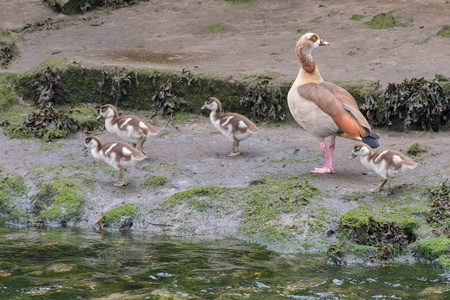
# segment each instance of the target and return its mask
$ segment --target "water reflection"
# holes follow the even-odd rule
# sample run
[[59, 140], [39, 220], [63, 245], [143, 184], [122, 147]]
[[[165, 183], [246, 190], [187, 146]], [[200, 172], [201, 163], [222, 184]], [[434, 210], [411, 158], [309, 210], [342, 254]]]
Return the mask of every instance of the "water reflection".
[[356, 299], [450, 299], [450, 290], [447, 279], [442, 270], [429, 264], [396, 264], [380, 267], [356, 266], [341, 268], [327, 265], [325, 257], [280, 254], [268, 251], [261, 247], [233, 240], [206, 241], [202, 240], [189, 241], [134, 234], [108, 233], [101, 234], [73, 229], [20, 229], [0, 226], [0, 299], [159, 299], [163, 298], [184, 299], [192, 298], [201, 299]]

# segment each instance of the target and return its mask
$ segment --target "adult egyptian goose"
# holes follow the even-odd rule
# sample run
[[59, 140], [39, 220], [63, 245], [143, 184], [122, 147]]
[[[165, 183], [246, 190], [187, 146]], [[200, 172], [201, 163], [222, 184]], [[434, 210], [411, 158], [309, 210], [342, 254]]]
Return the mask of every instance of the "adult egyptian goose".
[[418, 165], [413, 160], [399, 152], [394, 150], [377, 150], [376, 152], [372, 153], [371, 149], [365, 144], [361, 143], [357, 143], [354, 147], [350, 159], [356, 157], [360, 157], [361, 163], [367, 168], [372, 170], [384, 179], [378, 188], [372, 191], [378, 193], [389, 180], [389, 190], [391, 190], [389, 178], [395, 177], [408, 170], [413, 169]]
[[100, 109], [100, 114], [98, 118], [102, 117], [105, 118], [105, 126], [108, 132], [115, 134], [121, 139], [132, 144], [134, 148], [139, 142], [139, 147], [136, 147], [140, 150], [145, 154], [143, 147], [144, 142], [146, 141], [147, 137], [156, 135], [160, 132], [155, 127], [148, 123], [142, 120], [138, 117], [134, 115], [119, 116], [117, 110], [114, 106], [109, 104], [104, 104]]
[[121, 180], [114, 184], [117, 186], [123, 186], [129, 183], [126, 178], [125, 170], [130, 167], [134, 167], [138, 164], [144, 161], [147, 157], [139, 150], [126, 143], [120, 142], [113, 142], [107, 143], [103, 145], [97, 137], [93, 136], [90, 136], [85, 139], [85, 146], [91, 148], [91, 153], [94, 159], [99, 159], [105, 162], [111, 166], [115, 169], [119, 171], [120, 176]]
[[209, 97], [201, 109], [207, 109], [211, 110], [210, 119], [212, 123], [222, 134], [233, 142], [233, 147], [236, 152], [232, 152], [227, 156], [235, 156], [240, 155], [239, 146], [239, 142], [248, 138], [254, 133], [258, 132], [257, 126], [243, 115], [236, 113], [223, 113], [221, 103], [218, 99], [214, 97]]
[[[374, 148], [379, 146], [378, 140], [378, 135], [372, 132], [371, 128], [364, 116], [360, 112], [354, 98], [344, 89], [330, 82], [324, 82], [317, 67], [314, 59], [311, 55], [312, 50], [320, 46], [330, 45], [316, 34], [312, 33], [307, 33], [300, 38], [296, 45], [296, 53], [301, 63], [301, 67], [297, 77], [288, 94], [288, 103], [290, 111], [296, 121], [306, 130], [319, 139], [320, 143], [320, 147], [324, 157], [325, 165], [323, 168], [316, 168], [311, 172], [324, 173], [334, 173], [332, 165], [335, 146], [335, 137], [338, 136], [364, 142]], [[327, 154], [327, 148], [325, 142], [325, 137], [332, 137], [329, 146], [329, 157]]]

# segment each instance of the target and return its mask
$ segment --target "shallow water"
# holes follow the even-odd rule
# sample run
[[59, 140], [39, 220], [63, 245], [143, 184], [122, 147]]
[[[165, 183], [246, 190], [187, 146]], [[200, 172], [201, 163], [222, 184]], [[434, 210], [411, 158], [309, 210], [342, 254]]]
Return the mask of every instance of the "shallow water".
[[175, 299], [281, 299], [285, 298], [300, 299], [450, 299], [449, 279], [442, 269], [424, 263], [404, 264], [394, 264], [378, 267], [360, 265], [340, 268], [326, 264], [326, 258], [301, 255], [288, 255], [267, 251], [262, 247], [234, 240], [204, 241], [200, 240], [192, 241], [170, 239], [139, 234], [100, 233], [63, 228], [57, 229], [15, 228], [0, 226], [0, 299], [159, 299], [163, 296]]

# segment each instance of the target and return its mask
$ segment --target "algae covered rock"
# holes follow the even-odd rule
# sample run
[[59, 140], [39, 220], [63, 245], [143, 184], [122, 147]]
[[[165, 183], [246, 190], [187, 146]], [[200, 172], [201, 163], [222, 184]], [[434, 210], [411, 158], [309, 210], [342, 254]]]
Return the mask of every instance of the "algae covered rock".
[[63, 180], [59, 181], [53, 181], [43, 186], [42, 188], [34, 198], [32, 206], [33, 214], [39, 219], [41, 219], [48, 223], [71, 224], [77, 223], [82, 218], [85, 200], [81, 194], [79, 188], [74, 184], [68, 181]]
[[14, 176], [8, 175], [5, 177], [0, 177], [0, 215], [9, 214], [16, 209], [16, 199], [21, 197], [25, 195], [26, 189], [24, 182], [24, 179], [20, 176]]
[[102, 218], [97, 222], [98, 229], [102, 230], [106, 228], [125, 229], [129, 229], [133, 225], [133, 221], [140, 219], [140, 215], [138, 206], [128, 203], [112, 209], [106, 212]]
[[427, 240], [426, 240], [419, 243], [416, 248], [419, 256], [428, 260], [434, 261], [448, 270], [450, 267], [450, 238], [432, 238]]

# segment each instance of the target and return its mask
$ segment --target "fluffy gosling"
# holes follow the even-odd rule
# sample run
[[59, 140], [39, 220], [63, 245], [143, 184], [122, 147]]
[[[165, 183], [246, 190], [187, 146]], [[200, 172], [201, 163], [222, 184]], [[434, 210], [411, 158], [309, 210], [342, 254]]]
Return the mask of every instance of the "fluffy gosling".
[[239, 150], [239, 142], [248, 138], [255, 133], [259, 131], [256, 125], [243, 115], [236, 113], [223, 113], [221, 103], [218, 99], [214, 97], [209, 97], [201, 109], [207, 109], [211, 110], [210, 119], [212, 123], [222, 134], [233, 142], [233, 147], [236, 152], [232, 152], [227, 156], [236, 156], [241, 154]]
[[[157, 135], [160, 132], [156, 128], [147, 122], [143, 121], [138, 117], [134, 115], [119, 116], [117, 110], [114, 106], [109, 104], [104, 104], [100, 109], [100, 114], [98, 118], [105, 117], [105, 127], [108, 132], [115, 134], [121, 139], [132, 144], [132, 145], [140, 150], [145, 154], [143, 147], [143, 145], [148, 137]], [[138, 142], [139, 144], [138, 148], [137, 146]]]
[[413, 169], [418, 165], [413, 160], [398, 151], [392, 150], [377, 150], [373, 154], [369, 146], [363, 143], [357, 143], [354, 147], [350, 159], [357, 157], [359, 157], [362, 164], [367, 168], [372, 170], [384, 179], [378, 188], [374, 189], [373, 192], [379, 192], [388, 181], [389, 191], [391, 190], [389, 178], [395, 177], [408, 170]]
[[113, 185], [120, 186], [124, 186], [129, 184], [129, 181], [127, 181], [125, 172], [127, 168], [134, 167], [138, 164], [143, 161], [147, 158], [142, 152], [128, 144], [121, 142], [113, 142], [107, 143], [103, 145], [97, 137], [93, 136], [90, 136], [85, 139], [84, 146], [91, 148], [91, 153], [94, 159], [99, 159], [110, 165], [110, 166], [119, 171], [119, 173], [121, 180]]

